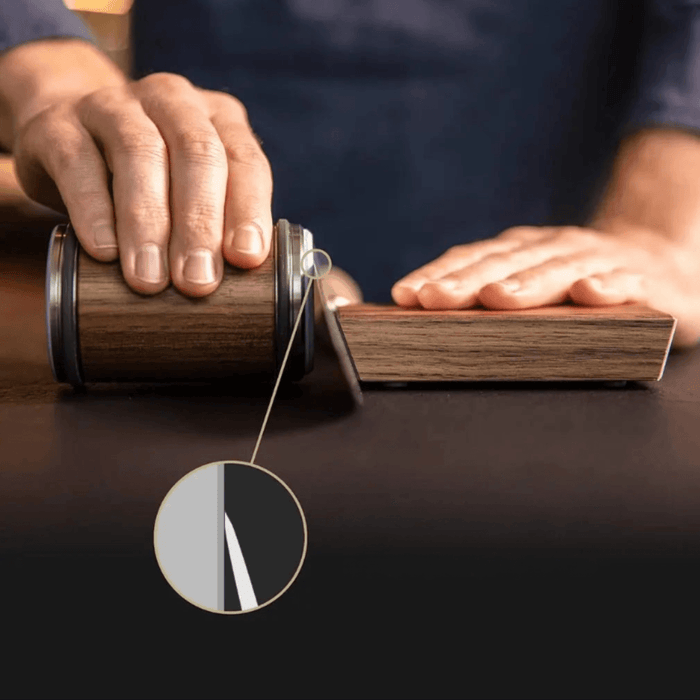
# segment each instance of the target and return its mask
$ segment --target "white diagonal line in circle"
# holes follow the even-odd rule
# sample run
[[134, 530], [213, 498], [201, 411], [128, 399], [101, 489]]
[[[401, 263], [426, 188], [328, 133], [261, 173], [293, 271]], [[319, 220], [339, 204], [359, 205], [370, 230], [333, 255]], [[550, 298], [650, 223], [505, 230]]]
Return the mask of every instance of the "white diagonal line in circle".
[[228, 516], [225, 512], [225, 534], [235, 582], [242, 610], [249, 610], [258, 607], [258, 604], [243, 554], [234, 529]]

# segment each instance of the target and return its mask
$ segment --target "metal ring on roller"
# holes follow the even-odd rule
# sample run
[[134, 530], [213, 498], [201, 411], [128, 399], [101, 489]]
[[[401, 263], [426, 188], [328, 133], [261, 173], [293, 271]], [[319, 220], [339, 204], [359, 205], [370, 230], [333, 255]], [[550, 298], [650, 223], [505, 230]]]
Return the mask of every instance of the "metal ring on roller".
[[[275, 276], [276, 340], [275, 354], [277, 373], [280, 370], [303, 299], [312, 280], [301, 272], [301, 261], [304, 254], [313, 248], [313, 237], [309, 231], [300, 226], [281, 219], [276, 226], [276, 272]], [[314, 296], [310, 292], [290, 353], [284, 377], [295, 382], [313, 369], [314, 337]]]
[[68, 383], [75, 387], [83, 387], [77, 321], [77, 265], [79, 246], [76, 236], [70, 224], [63, 224], [55, 227], [51, 235], [47, 261], [46, 284], [46, 319], [50, 367], [57, 382]]

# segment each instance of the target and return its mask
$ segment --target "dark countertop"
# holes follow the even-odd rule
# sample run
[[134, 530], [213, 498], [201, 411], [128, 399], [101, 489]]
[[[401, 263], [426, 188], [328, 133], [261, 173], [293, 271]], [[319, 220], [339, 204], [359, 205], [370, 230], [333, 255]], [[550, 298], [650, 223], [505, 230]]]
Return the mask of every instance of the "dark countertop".
[[[153, 555], [153, 524], [161, 499], [182, 475], [213, 460], [250, 460], [271, 389], [234, 380], [230, 386], [94, 387], [81, 394], [52, 384], [43, 338], [43, 270], [40, 255], [12, 255], [0, 263], [0, 552], [5, 590], [6, 626], [18, 662], [41, 658], [40, 672], [18, 676], [14, 696], [75, 697], [374, 697], [471, 696], [564, 697], [681, 695], [682, 658], [672, 677], [658, 658], [697, 624], [700, 547], [700, 350], [672, 352], [662, 382], [626, 385], [478, 383], [366, 389], [364, 408], [352, 412], [329, 356], [322, 355], [315, 373], [277, 399], [256, 462], [283, 478], [300, 500], [309, 525], [309, 555], [298, 579], [282, 598], [259, 612], [232, 618], [202, 612], [180, 599], [162, 578]], [[696, 633], [683, 650], [697, 650]]]

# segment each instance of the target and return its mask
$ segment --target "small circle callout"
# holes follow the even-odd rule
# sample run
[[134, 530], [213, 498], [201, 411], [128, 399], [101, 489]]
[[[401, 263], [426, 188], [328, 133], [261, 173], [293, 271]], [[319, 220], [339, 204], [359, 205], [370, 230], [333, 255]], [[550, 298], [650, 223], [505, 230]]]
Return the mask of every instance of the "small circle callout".
[[320, 280], [329, 274], [332, 268], [332, 262], [328, 253], [321, 249], [313, 248], [305, 253], [302, 257], [300, 262], [302, 273], [309, 278], [313, 280]]

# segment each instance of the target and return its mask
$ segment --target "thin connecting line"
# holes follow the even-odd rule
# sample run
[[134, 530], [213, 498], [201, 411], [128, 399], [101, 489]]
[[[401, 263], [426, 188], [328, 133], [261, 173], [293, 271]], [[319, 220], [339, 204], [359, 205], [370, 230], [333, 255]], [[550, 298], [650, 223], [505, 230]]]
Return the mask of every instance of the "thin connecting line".
[[281, 380], [292, 346], [301, 319], [308, 299], [309, 294], [314, 285], [311, 277], [308, 285], [299, 312], [297, 316], [287, 348], [277, 378], [267, 410], [250, 462], [254, 465], [257, 454], [267, 423]]

